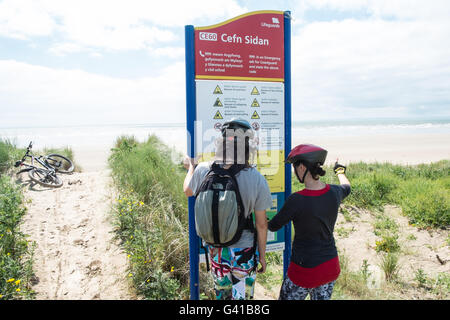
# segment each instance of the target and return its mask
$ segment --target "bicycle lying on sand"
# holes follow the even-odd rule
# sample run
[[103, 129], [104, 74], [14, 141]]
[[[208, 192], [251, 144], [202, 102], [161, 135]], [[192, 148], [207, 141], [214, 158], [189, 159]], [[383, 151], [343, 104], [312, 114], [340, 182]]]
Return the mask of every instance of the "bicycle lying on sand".
[[[18, 172], [17, 175], [23, 172], [27, 172], [31, 180], [44, 186], [56, 188], [62, 186], [63, 182], [55, 173], [72, 173], [74, 169], [73, 161], [62, 155], [53, 153], [45, 156], [39, 156], [37, 157], [31, 154], [32, 142], [30, 142], [26, 152], [21, 160], [16, 161], [15, 167], [26, 167]], [[27, 158], [31, 158], [31, 164], [26, 162]], [[35, 166], [36, 161], [40, 166]]]

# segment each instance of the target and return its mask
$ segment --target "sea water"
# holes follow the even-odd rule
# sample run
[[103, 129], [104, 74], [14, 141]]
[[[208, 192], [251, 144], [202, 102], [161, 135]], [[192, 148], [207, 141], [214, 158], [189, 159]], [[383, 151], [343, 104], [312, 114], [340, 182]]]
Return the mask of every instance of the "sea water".
[[117, 138], [123, 135], [134, 136], [138, 141], [142, 142], [146, 140], [148, 136], [154, 134], [158, 136], [163, 142], [172, 147], [180, 148], [186, 140], [186, 132], [185, 125], [181, 124], [112, 124], [110, 125], [93, 125], [34, 127], [18, 127], [0, 128], [0, 137], [9, 139], [19, 147], [26, 147], [30, 141], [33, 141], [33, 148], [37, 149], [41, 149], [45, 147], [62, 147], [69, 146], [74, 148], [87, 147], [92, 148], [96, 147], [103, 148], [112, 148]]
[[308, 121], [301, 121], [293, 122], [292, 129], [292, 136], [320, 137], [343, 137], [367, 135], [393, 135], [426, 134], [450, 134], [450, 119], [423, 119], [373, 119], [338, 121], [318, 121], [314, 122]]
[[[69, 146], [74, 148], [87, 147], [112, 148], [118, 136], [125, 135], [132, 135], [139, 141], [145, 141], [149, 135], [156, 134], [164, 143], [184, 153], [187, 147], [187, 137], [186, 124], [182, 123], [148, 124], [125, 124], [53, 126], [2, 127], [0, 127], [0, 138], [12, 140], [18, 147], [26, 147], [31, 140], [36, 150], [46, 147], [62, 147]], [[367, 135], [403, 135], [426, 134], [450, 134], [450, 119], [416, 119], [412, 120], [390, 119], [367, 119], [363, 120], [339, 121], [322, 121], [318, 122], [304, 121], [292, 122], [292, 135], [294, 141], [296, 137], [343, 137]]]

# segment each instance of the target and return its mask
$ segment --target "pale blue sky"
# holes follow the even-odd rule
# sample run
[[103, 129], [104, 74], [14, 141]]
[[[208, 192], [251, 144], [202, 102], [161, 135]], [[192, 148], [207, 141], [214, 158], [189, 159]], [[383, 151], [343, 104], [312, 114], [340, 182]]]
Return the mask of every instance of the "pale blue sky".
[[294, 19], [292, 23], [292, 96], [294, 121], [388, 117], [406, 118], [435, 117], [450, 117], [450, 21], [448, 17], [450, 2], [445, 0], [421, 1], [398, 0], [326, 0], [282, 1], [232, 1], [228, 0], [166, 1], [133, 0], [123, 1], [92, 0], [0, 0], [0, 127], [20, 125], [57, 123], [62, 124], [131, 123], [148, 123], [185, 122], [184, 25], [203, 26], [219, 22], [246, 12], [265, 9], [290, 10]]

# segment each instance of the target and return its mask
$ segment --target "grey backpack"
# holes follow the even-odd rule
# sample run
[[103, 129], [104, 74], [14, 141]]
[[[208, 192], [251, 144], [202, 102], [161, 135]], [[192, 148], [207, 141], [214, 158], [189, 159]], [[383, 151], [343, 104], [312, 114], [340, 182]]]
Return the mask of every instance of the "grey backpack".
[[205, 177], [196, 195], [195, 208], [195, 223], [197, 234], [201, 238], [208, 244], [217, 247], [227, 247], [237, 242], [240, 238], [244, 229], [254, 229], [252, 217], [246, 218], [244, 208], [235, 175], [245, 167], [242, 165], [234, 165], [227, 169], [223, 169], [218, 164], [213, 163], [210, 170]]

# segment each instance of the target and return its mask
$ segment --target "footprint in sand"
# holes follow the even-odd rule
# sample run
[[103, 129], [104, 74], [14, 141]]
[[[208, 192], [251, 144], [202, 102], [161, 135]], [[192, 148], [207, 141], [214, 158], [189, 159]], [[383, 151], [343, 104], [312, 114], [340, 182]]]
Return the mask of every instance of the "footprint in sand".
[[85, 241], [81, 239], [77, 239], [73, 241], [74, 246], [75, 245], [79, 245], [85, 248], [87, 247], [88, 240]]
[[82, 228], [86, 226], [88, 225], [86, 224], [88, 224], [90, 220], [87, 218], [86, 218], [82, 220], [77, 227], [78, 228]]
[[86, 266], [87, 271], [86, 272], [89, 276], [93, 276], [98, 274], [101, 273], [101, 261], [97, 260], [93, 260], [88, 266]]

